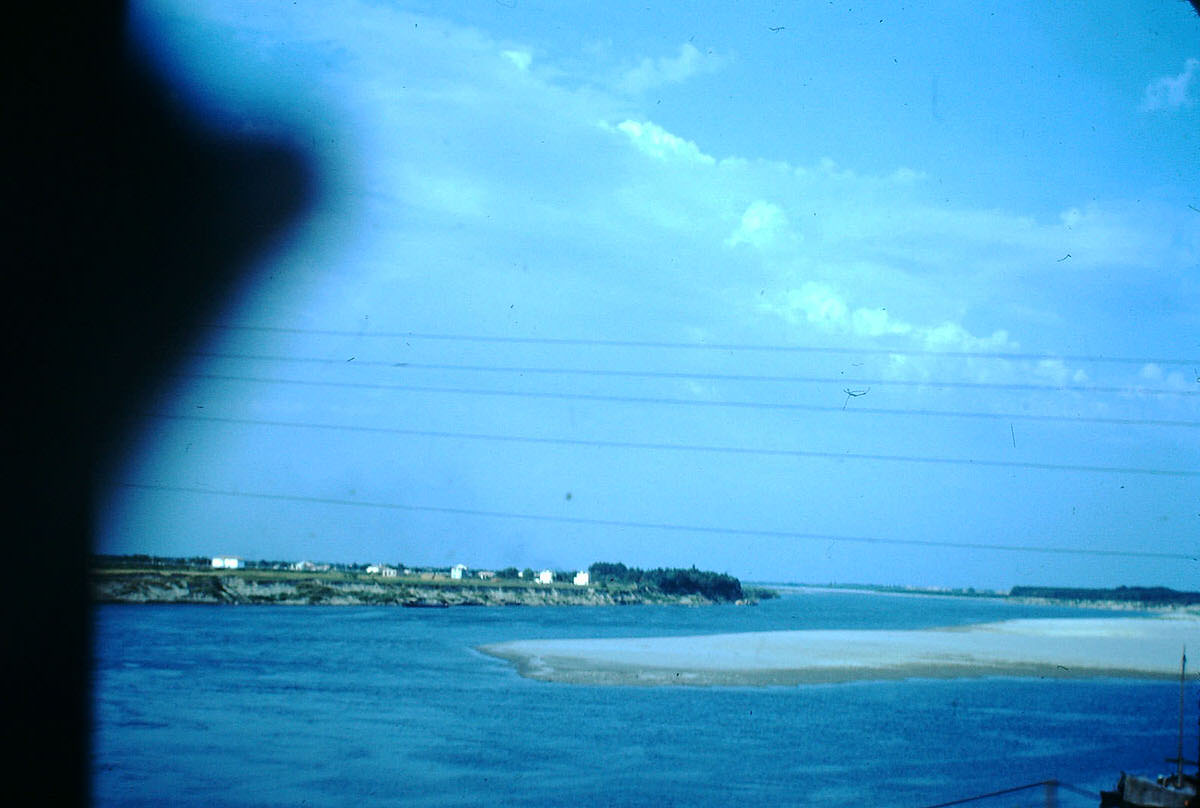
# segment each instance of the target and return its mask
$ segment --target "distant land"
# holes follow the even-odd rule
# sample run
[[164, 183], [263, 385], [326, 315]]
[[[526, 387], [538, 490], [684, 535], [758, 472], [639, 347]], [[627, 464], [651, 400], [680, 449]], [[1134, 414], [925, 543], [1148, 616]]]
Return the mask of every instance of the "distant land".
[[1022, 603], [1065, 605], [1122, 610], [1157, 610], [1166, 609], [1200, 612], [1200, 592], [1182, 591], [1156, 586], [1121, 586], [1113, 588], [1054, 587], [1046, 586], [1016, 586], [1006, 591], [966, 588], [940, 588], [891, 585], [851, 584], [802, 584], [805, 588], [840, 589], [886, 593], [962, 597], [990, 598]]
[[298, 605], [394, 605], [410, 607], [443, 607], [463, 605], [596, 605], [673, 604], [697, 606], [724, 603], [747, 605], [775, 595], [773, 590], [744, 588], [735, 576], [690, 568], [642, 570], [619, 563], [595, 563], [586, 570], [557, 571], [508, 568], [499, 570], [470, 569], [463, 565], [447, 568], [271, 561], [248, 562], [232, 557], [167, 558], [139, 555], [135, 556], [94, 556], [90, 578], [94, 603], [257, 604]]
[[841, 583], [767, 583], [745, 586], [735, 576], [696, 569], [664, 568], [644, 570], [619, 563], [596, 562], [586, 570], [477, 569], [464, 566], [440, 567], [352, 563], [315, 563], [307, 561], [247, 561], [228, 556], [179, 558], [144, 555], [97, 555], [92, 558], [90, 581], [94, 603], [169, 603], [327, 605], [396, 605], [412, 607], [442, 607], [458, 605], [512, 605], [751, 604], [774, 597], [789, 588], [845, 590], [891, 594], [994, 599], [1017, 603], [1059, 605], [1120, 610], [1166, 610], [1200, 613], [1200, 593], [1153, 586], [1122, 586], [1114, 588], [1016, 586], [1006, 590]]

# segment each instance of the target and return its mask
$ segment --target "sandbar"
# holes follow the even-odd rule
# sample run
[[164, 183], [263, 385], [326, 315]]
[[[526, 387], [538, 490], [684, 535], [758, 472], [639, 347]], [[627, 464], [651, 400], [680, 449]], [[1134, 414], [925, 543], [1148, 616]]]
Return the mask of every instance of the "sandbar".
[[1179, 676], [1182, 646], [1200, 647], [1200, 618], [1173, 615], [1143, 618], [1022, 619], [972, 625], [916, 630], [803, 630], [638, 638], [522, 640], [481, 646], [479, 651], [512, 662], [522, 676], [538, 680], [603, 685], [684, 685], [707, 686], [791, 685], [877, 679], [1013, 676], [1076, 678], [1103, 676], [1162, 679]]

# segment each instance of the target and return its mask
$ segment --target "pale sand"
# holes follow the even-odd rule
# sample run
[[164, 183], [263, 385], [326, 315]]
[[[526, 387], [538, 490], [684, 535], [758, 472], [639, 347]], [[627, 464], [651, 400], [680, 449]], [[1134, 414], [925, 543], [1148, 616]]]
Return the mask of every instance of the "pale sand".
[[522, 676], [550, 681], [626, 685], [763, 685], [922, 677], [965, 677], [1003, 675], [1067, 677], [1110, 676], [1152, 678], [1178, 677], [1181, 649], [1185, 643], [1200, 652], [1200, 618], [1166, 616], [1154, 618], [1026, 619], [958, 627], [905, 631], [843, 630], [784, 631], [676, 637], [515, 641], [479, 647], [479, 651], [514, 662]]

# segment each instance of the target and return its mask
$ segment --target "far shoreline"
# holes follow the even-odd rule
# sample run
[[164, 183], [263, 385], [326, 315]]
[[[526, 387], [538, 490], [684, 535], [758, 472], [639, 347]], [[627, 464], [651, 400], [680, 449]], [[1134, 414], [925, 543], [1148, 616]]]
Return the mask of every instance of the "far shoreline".
[[[997, 590], [979, 590], [973, 591], [958, 589], [945, 590], [932, 588], [844, 584], [778, 583], [757, 583], [751, 582], [746, 585], [772, 589], [778, 592], [801, 594], [805, 593], [834, 592], [853, 594], [953, 599], [973, 599], [1027, 606], [1049, 606], [1122, 612], [1142, 612], [1154, 614], [1200, 615], [1200, 604], [1155, 603], [1137, 600], [1092, 599], [1016, 596]], [[1195, 593], [1178, 593], [1184, 596]]]

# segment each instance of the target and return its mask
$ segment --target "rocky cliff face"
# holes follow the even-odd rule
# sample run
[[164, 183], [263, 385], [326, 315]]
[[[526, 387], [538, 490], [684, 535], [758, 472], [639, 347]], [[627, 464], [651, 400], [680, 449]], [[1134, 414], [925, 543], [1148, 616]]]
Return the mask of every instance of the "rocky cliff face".
[[663, 604], [704, 605], [714, 602], [697, 595], [672, 596], [651, 590], [611, 590], [601, 587], [564, 585], [492, 584], [413, 582], [365, 578], [343, 580], [313, 577], [257, 577], [252, 574], [227, 574], [172, 572], [122, 572], [97, 574], [92, 576], [92, 597], [96, 603], [182, 603], [316, 605], [395, 605], [413, 607], [443, 607], [456, 605], [509, 606], [581, 605], [590, 606], [656, 603]]

